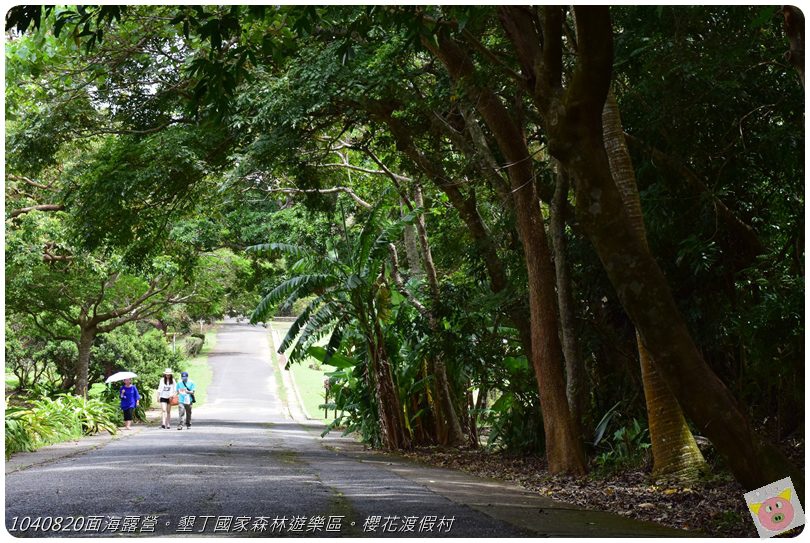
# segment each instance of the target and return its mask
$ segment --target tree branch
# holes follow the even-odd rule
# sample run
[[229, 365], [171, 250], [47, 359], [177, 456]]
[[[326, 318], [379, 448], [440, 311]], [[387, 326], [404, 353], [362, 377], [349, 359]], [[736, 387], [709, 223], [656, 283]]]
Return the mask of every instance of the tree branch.
[[307, 193], [329, 194], [338, 192], [342, 192], [347, 194], [357, 203], [362, 207], [369, 209], [373, 206], [361, 198], [350, 188], [346, 187], [335, 187], [327, 189], [309, 189], [287, 188], [262, 188], [263, 192], [274, 193], [294, 194]]
[[434, 317], [431, 313], [411, 292], [406, 289], [399, 272], [399, 267], [397, 251], [393, 243], [389, 243], [388, 247], [391, 258], [392, 264], [391, 274], [398, 291], [409, 300], [423, 317], [429, 321], [431, 328], [435, 328], [436, 323]]
[[[504, 60], [499, 57], [492, 51], [482, 44], [469, 30], [465, 29], [462, 33], [462, 38], [476, 50], [490, 60], [520, 86], [526, 90], [530, 90], [527, 84], [527, 78], [514, 71]], [[529, 77], [531, 74], [527, 74]]]
[[103, 300], [106, 289], [113, 284], [117, 279], [120, 273], [116, 272], [111, 275], [106, 279], [102, 283], [99, 295], [93, 305], [93, 318], [97, 317], [97, 311], [100, 304]]
[[170, 280], [161, 288], [156, 288], [160, 277], [151, 280], [148, 290], [134, 301], [125, 307], [107, 312], [100, 315], [97, 315], [91, 320], [97, 324], [109, 320], [114, 319], [122, 315], [130, 313], [150, 298], [168, 289], [172, 281]]
[[97, 326], [98, 332], [108, 332], [129, 322], [146, 319], [157, 314], [162, 310], [169, 306], [185, 303], [194, 295], [190, 294], [181, 298], [174, 298], [151, 303], [147, 305], [139, 307], [134, 310], [127, 315], [123, 315], [113, 320], [106, 324]]
[[[316, 164], [315, 167], [333, 167], [344, 168], [369, 174], [376, 175], [389, 175], [388, 172], [376, 170], [372, 170], [352, 165], [348, 163], [344, 162], [345, 163], [332, 163]], [[398, 178], [403, 181], [411, 181], [411, 179], [405, 176], [402, 176], [398, 174], [393, 174]]]
[[713, 194], [697, 173], [692, 170], [679, 160], [625, 132], [624, 135], [628, 145], [641, 152], [649, 154], [654, 165], [664, 165], [672, 172], [683, 178], [694, 194], [700, 197], [707, 196], [711, 199], [717, 215], [738, 240], [744, 243], [750, 259], [765, 252], [765, 248], [754, 229], [737, 216], [726, 204]]
[[29, 178], [24, 176], [13, 174], [9, 174], [9, 179], [20, 181], [22, 181], [31, 186], [45, 190], [49, 190], [52, 185], [45, 185]]
[[[76, 338], [73, 337], [61, 336], [55, 334], [50, 330], [39, 322], [35, 313], [29, 310], [23, 310], [23, 312], [28, 314], [32, 319], [34, 325], [51, 338], [55, 340], [76, 342]], [[76, 324], [75, 322], [70, 324]]]
[[53, 211], [59, 211], [64, 210], [64, 204], [41, 204], [33, 206], [14, 210], [9, 213], [9, 217], [13, 219], [23, 214], [33, 211], [44, 211], [48, 212]]
[[787, 60], [793, 65], [800, 75], [803, 88], [804, 86], [804, 44], [805, 22], [804, 15], [801, 10], [793, 6], [782, 6], [782, 13], [784, 20], [784, 29], [789, 41], [790, 49], [785, 55]]
[[[567, 108], [565, 115], [568, 119], [563, 123], [576, 122], [589, 126], [592, 131], [601, 131], [601, 116], [612, 76], [613, 54], [613, 40], [609, 6], [576, 6], [575, 11], [576, 33], [578, 40], [577, 62], [570, 85], [565, 93], [565, 101]], [[557, 37], [561, 39], [561, 34]]]

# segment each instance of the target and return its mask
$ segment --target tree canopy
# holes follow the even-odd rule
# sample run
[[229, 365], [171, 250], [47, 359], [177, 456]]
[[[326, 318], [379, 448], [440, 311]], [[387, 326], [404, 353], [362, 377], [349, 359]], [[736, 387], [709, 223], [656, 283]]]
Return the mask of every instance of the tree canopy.
[[[550, 471], [583, 474], [592, 463], [618, 402], [628, 428], [654, 404], [678, 410], [683, 440], [705, 436], [740, 483], [751, 488], [800, 472], [783, 454], [790, 439], [803, 439], [804, 81], [792, 11], [763, 6], [692, 7], [368, 6], [19, 6], [7, 13], [6, 303], [13, 325], [25, 322], [58, 340], [76, 341], [82, 368], [82, 344], [116, 324], [158, 316], [182, 302], [189, 318], [252, 313], [255, 322], [283, 313], [298, 317], [281, 349], [293, 346], [290, 363], [312, 356], [338, 368], [331, 377], [348, 424], [374, 443], [394, 449], [429, 444], [479, 444], [478, 427], [487, 427], [490, 445], [545, 453]], [[622, 172], [610, 150], [615, 143], [628, 157]], [[662, 439], [650, 418], [650, 440]]]

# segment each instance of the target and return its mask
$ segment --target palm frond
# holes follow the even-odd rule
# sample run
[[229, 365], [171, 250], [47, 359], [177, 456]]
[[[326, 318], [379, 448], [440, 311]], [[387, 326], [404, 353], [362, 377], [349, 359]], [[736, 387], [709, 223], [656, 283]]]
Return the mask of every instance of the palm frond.
[[398, 239], [402, 236], [403, 231], [406, 226], [414, 223], [418, 216], [425, 212], [423, 208], [417, 208], [401, 218], [385, 226], [380, 232], [374, 242], [370, 257], [378, 258], [388, 253], [388, 244]]
[[351, 318], [346, 314], [337, 324], [334, 329], [327, 345], [325, 352], [325, 363], [328, 363], [339, 347], [342, 342], [344, 327]]
[[335, 324], [340, 321], [342, 316], [339, 305], [335, 303], [327, 303], [311, 316], [292, 351], [290, 357], [290, 362], [296, 362], [301, 360], [306, 356], [306, 352], [309, 347], [331, 330], [333, 329]]
[[302, 328], [308, 321], [312, 313], [319, 305], [324, 304], [320, 297], [309, 303], [288, 330], [279, 348], [279, 352], [284, 352], [299, 334]]
[[289, 302], [289, 297], [294, 293], [296, 299], [309, 294], [313, 292], [317, 289], [325, 288], [334, 284], [336, 280], [335, 276], [328, 274], [308, 274], [294, 277], [283, 282], [275, 288], [262, 299], [253, 312], [251, 316], [251, 323], [256, 323], [265, 320], [274, 304], [286, 297]]
[[385, 204], [385, 198], [381, 198], [371, 211], [365, 223], [357, 243], [354, 256], [354, 263], [356, 272], [367, 268], [367, 261], [373, 245], [375, 237], [374, 236], [379, 228], [378, 217], [382, 208]]

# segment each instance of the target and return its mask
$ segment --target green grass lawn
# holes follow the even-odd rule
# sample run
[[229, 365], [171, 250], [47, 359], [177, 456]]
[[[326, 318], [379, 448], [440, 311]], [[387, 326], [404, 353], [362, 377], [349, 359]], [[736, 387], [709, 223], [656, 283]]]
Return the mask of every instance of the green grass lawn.
[[[320, 371], [308, 367], [318, 363], [314, 358], [307, 358], [303, 363], [291, 365], [290, 372], [303, 402], [303, 409], [308, 417], [328, 423], [334, 421], [334, 412], [330, 410], [328, 418], [324, 418], [324, 410], [317, 406], [324, 404], [324, 390], [323, 383], [327, 373], [335, 370], [333, 366], [321, 365]], [[279, 340], [283, 339], [292, 323], [286, 322], [273, 322], [269, 324], [272, 330], [277, 330]], [[271, 347], [273, 362], [278, 367], [277, 355], [274, 351], [271, 339]], [[280, 382], [279, 388], [283, 397], [287, 397]]]
[[216, 329], [212, 329], [206, 332], [204, 344], [199, 355], [182, 363], [180, 368], [177, 373], [178, 377], [180, 372], [185, 371], [189, 372], [189, 379], [194, 382], [198, 391], [195, 395], [196, 402], [193, 407], [198, 407], [204, 404], [207, 397], [207, 391], [212, 379], [212, 371], [208, 363], [208, 353], [214, 348], [216, 341]]
[[311, 418], [324, 421], [328, 423], [334, 421], [334, 411], [330, 411], [328, 417], [324, 419], [324, 409], [317, 407], [324, 403], [324, 385], [325, 373], [335, 371], [336, 368], [326, 365], [321, 365], [321, 370], [316, 370], [309, 367], [310, 364], [317, 364], [314, 359], [308, 358], [304, 363], [291, 365], [291, 372], [304, 406], [305, 413]]

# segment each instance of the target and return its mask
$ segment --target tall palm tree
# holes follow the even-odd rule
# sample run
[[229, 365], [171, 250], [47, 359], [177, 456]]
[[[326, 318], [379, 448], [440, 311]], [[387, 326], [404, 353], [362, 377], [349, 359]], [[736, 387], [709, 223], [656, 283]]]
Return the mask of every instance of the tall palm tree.
[[[654, 461], [653, 472], [654, 476], [685, 480], [694, 479], [707, 469], [706, 463], [687, 424], [679, 403], [657, 371], [647, 349], [637, 333], [637, 340], [643, 385], [647, 407], [649, 428]], [[613, 92], [609, 91], [603, 111], [603, 136], [613, 178], [623, 201], [625, 210], [641, 243], [647, 245], [646, 234], [634, 170], [624, 137], [618, 105]]]

